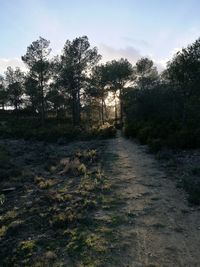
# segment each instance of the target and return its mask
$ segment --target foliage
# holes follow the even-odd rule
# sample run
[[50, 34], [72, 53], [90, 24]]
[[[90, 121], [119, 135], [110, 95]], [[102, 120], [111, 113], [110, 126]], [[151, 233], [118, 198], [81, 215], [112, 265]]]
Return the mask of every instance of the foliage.
[[[43, 156], [51, 166], [53, 157], [55, 168], [53, 173], [45, 169], [45, 177], [41, 176], [41, 171], [44, 167], [44, 163], [32, 153], [32, 159], [36, 160], [28, 164], [33, 173], [32, 178], [23, 180], [19, 177], [15, 177], [15, 181], [9, 181], [10, 186], [17, 183], [19, 189], [9, 196], [9, 201], [1, 208], [0, 227], [1, 248], [0, 253], [0, 264], [3, 266], [11, 266], [15, 265], [26, 266], [63, 266], [70, 262], [75, 266], [104, 266], [109, 258], [113, 256], [109, 254], [111, 245], [115, 244], [116, 236], [113, 240], [113, 231], [115, 226], [104, 220], [100, 220], [98, 217], [104, 210], [105, 202], [107, 210], [110, 206], [115, 207], [112, 203], [116, 196], [111, 196], [115, 193], [111, 192], [112, 184], [101, 168], [100, 157], [98, 152], [103, 147], [98, 147], [98, 150], [94, 146], [88, 147], [88, 143], [76, 153], [75, 146], [68, 156], [68, 151], [56, 145], [49, 145], [47, 152]], [[78, 172], [61, 173], [68, 163], [72, 164], [77, 157], [79, 158], [77, 168]], [[12, 155], [12, 161], [17, 161], [20, 154], [20, 162], [27, 159], [26, 154], [23, 147], [19, 147], [19, 149], [15, 155]], [[33, 152], [39, 156], [41, 152], [41, 147], [44, 154], [47, 147], [40, 144], [35, 144], [38, 151]], [[28, 147], [34, 150], [30, 143]], [[26, 169], [27, 164], [21, 166]]]
[[199, 74], [200, 67], [199, 63], [200, 55], [200, 38], [194, 43], [176, 54], [172, 60], [168, 65], [167, 69], [160, 75], [159, 80], [155, 68], [152, 64], [152, 61], [145, 59], [140, 60], [136, 65], [136, 71], [143, 74], [136, 78], [134, 87], [127, 89], [124, 97], [126, 118], [126, 127], [125, 131], [127, 135], [139, 138], [142, 143], [148, 143], [154, 151], [164, 146], [183, 148], [195, 148], [200, 146], [200, 141], [199, 134], [200, 130], [199, 101], [200, 97], [199, 90]]
[[[110, 91], [114, 93], [115, 99], [117, 94], [118, 96], [119, 94], [119, 100], [120, 114], [119, 118], [120, 124], [121, 126], [123, 124], [124, 104], [123, 98], [124, 94], [125, 86], [132, 81], [133, 77], [133, 68], [131, 64], [127, 59], [122, 58], [119, 60], [112, 60], [111, 62], [107, 62], [106, 65], [107, 70], [108, 68], [108, 79]], [[116, 101], [115, 104], [115, 123], [117, 123], [117, 110]]]
[[10, 67], [8, 67], [6, 72], [5, 73], [5, 81], [7, 85], [7, 94], [9, 102], [15, 107], [15, 110], [17, 110], [22, 103], [22, 97], [24, 89], [23, 86], [24, 79], [24, 75], [19, 68], [17, 68], [14, 70]]
[[[3, 116], [0, 120], [0, 138], [19, 138], [27, 140], [35, 140], [41, 141], [52, 142], [67, 143], [74, 140], [83, 140], [114, 137], [116, 133], [116, 131], [114, 127], [108, 123], [105, 123], [104, 125], [89, 127], [87, 125], [75, 126], [69, 120], [65, 119], [58, 119], [50, 118], [45, 120], [45, 124], [41, 125], [40, 119], [37, 117], [24, 116], [19, 117], [18, 115], [14, 116], [12, 114], [8, 116]], [[6, 118], [6, 123], [1, 125], [1, 119], [3, 122]]]
[[72, 41], [67, 40], [64, 47], [63, 52], [61, 56], [61, 60], [59, 70], [58, 83], [63, 89], [65, 93], [69, 94], [71, 101], [71, 105], [73, 121], [74, 125], [80, 124], [81, 114], [81, 90], [84, 90], [86, 80], [89, 72], [94, 65], [100, 60], [101, 56], [99, 55], [96, 47], [90, 49], [90, 44], [86, 35], [75, 39]]
[[8, 94], [7, 89], [5, 84], [5, 80], [3, 76], [0, 75], [0, 105], [1, 105], [3, 110], [4, 110], [6, 103], [7, 105], [8, 99]]
[[[11, 130], [0, 126], [3, 136], [21, 136], [27, 138], [36, 136], [41, 140], [55, 140], [69, 135], [76, 136], [80, 134], [82, 125], [84, 125], [84, 129], [94, 127], [93, 132], [89, 130], [92, 135], [112, 136], [114, 132], [111, 128], [101, 129], [98, 125], [114, 119], [116, 127], [120, 128], [125, 121], [125, 131], [130, 135], [138, 137], [141, 141], [159, 147], [158, 142], [162, 145], [184, 148], [198, 147], [200, 143], [199, 137], [200, 123], [199, 101], [200, 97], [199, 88], [199, 77], [200, 39], [178, 52], [168, 64], [166, 70], [159, 75], [156, 67], [151, 59], [142, 58], [133, 66], [127, 59], [113, 60], [104, 64], [97, 64], [101, 58], [96, 47], [92, 48], [86, 35], [71, 40], [66, 40], [61, 56], [50, 58], [50, 42], [41, 37], [30, 45], [22, 59], [28, 67], [29, 71], [26, 75], [17, 67], [14, 71], [10, 66], [4, 76], [0, 77], [0, 104], [5, 114], [14, 112], [4, 110], [6, 106], [14, 107], [19, 117], [23, 114], [36, 117], [40, 116], [43, 124], [37, 124], [38, 129], [24, 129], [19, 120]], [[45, 115], [47, 119], [52, 118], [67, 120], [72, 117], [72, 124], [80, 127], [78, 131], [76, 127], [59, 125], [49, 127], [45, 119]], [[112, 98], [112, 106], [107, 105], [108, 97]]]
[[[28, 92], [31, 98], [32, 96], [32, 101], [35, 97], [37, 99], [36, 100], [39, 104], [39, 111], [41, 115], [42, 120], [44, 120], [45, 114], [45, 102], [46, 92], [48, 88], [48, 82], [50, 78], [50, 68], [49, 55], [51, 51], [50, 47], [49, 49], [50, 42], [45, 39], [41, 37], [39, 39], [33, 42], [32, 43], [27, 49], [27, 50], [26, 54], [21, 58], [28, 67], [30, 72], [29, 75], [29, 84], [33, 85], [34, 85], [30, 91], [30, 85], [28, 87], [27, 94]], [[32, 102], [32, 106], [34, 106], [34, 102]]]

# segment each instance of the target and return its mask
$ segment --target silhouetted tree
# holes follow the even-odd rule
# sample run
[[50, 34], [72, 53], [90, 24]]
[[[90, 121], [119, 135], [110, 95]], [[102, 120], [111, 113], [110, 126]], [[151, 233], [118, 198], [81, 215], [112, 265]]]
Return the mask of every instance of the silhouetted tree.
[[103, 124], [105, 120], [104, 115], [106, 108], [105, 99], [107, 98], [109, 89], [108, 87], [109, 83], [109, 75], [107, 66], [102, 64], [102, 65], [97, 66], [92, 70], [92, 74], [90, 78], [90, 84], [88, 93], [92, 96], [99, 100], [100, 104], [100, 111], [101, 117], [100, 115], [100, 120], [101, 120]]
[[48, 93], [47, 94], [46, 98], [47, 100], [53, 108], [53, 109], [56, 113], [57, 117], [58, 115], [58, 111], [63, 108], [64, 108], [65, 104], [66, 104], [66, 100], [63, 94], [57, 89], [59, 88], [54, 87], [54, 84], [52, 84], [50, 89]]
[[64, 47], [61, 57], [60, 80], [60, 84], [66, 89], [66, 93], [70, 95], [72, 102], [72, 112], [73, 122], [76, 126], [80, 123], [81, 117], [81, 91], [83, 91], [85, 86], [85, 82], [89, 73], [93, 67], [97, 64], [101, 57], [98, 53], [96, 47], [90, 49], [90, 44], [86, 35], [75, 39], [72, 41], [67, 40]]
[[36, 87], [33, 87], [39, 91], [37, 93], [35, 90], [35, 97], [37, 97], [40, 108], [40, 112], [42, 121], [44, 121], [45, 115], [45, 99], [46, 93], [48, 86], [48, 82], [50, 78], [51, 70], [50, 66], [49, 57], [51, 50], [49, 47], [50, 43], [50, 42], [45, 39], [41, 37], [39, 39], [35, 41], [29, 46], [28, 46], [26, 54], [21, 58], [28, 67], [30, 72], [28, 75], [38, 83]]
[[25, 93], [27, 97], [28, 106], [32, 112], [33, 113], [39, 112], [40, 110], [40, 102], [38, 101], [40, 98], [40, 90], [38, 88], [38, 81], [34, 79], [28, 75], [27, 75], [25, 79], [25, 84], [24, 82], [25, 88]]
[[118, 91], [119, 92], [120, 112], [120, 123], [123, 124], [123, 95], [125, 86], [127, 86], [127, 84], [131, 82], [133, 73], [133, 68], [131, 64], [127, 59], [120, 58], [122, 59], [118, 60], [114, 60], [106, 63], [106, 67], [109, 74], [109, 84], [110, 88], [114, 93], [115, 95]]
[[8, 67], [6, 72], [5, 73], [5, 79], [7, 86], [8, 97], [10, 104], [14, 106], [15, 110], [18, 110], [19, 107], [22, 102], [22, 98], [24, 91], [24, 86], [23, 88], [24, 80], [24, 73], [19, 69], [21, 68], [16, 68], [15, 71], [12, 67]]
[[200, 38], [193, 43], [193, 44], [188, 46], [188, 47], [183, 49], [175, 55], [173, 59], [168, 63], [167, 68], [165, 72], [165, 77], [175, 92], [179, 97], [179, 104], [181, 104], [182, 114], [182, 121], [184, 125], [186, 122], [187, 115], [189, 111], [191, 105], [193, 105], [200, 96]]
[[178, 52], [168, 64], [165, 71], [159, 75], [151, 60], [143, 58], [137, 62], [134, 68], [134, 87], [125, 92], [125, 107], [127, 131], [133, 136], [137, 136], [142, 142], [150, 144], [153, 148], [157, 148], [163, 145], [177, 146], [183, 148], [192, 148], [200, 146], [200, 85], [200, 38], [192, 44]]
[[0, 106], [1, 104], [3, 111], [8, 100], [8, 95], [5, 84], [5, 80], [4, 80], [3, 76], [0, 75]]
[[156, 67], [154, 66], [153, 61], [147, 58], [141, 58], [141, 59], [137, 61], [135, 66], [134, 69], [134, 80], [136, 87], [143, 90], [146, 89], [150, 89], [158, 80], [158, 72]]

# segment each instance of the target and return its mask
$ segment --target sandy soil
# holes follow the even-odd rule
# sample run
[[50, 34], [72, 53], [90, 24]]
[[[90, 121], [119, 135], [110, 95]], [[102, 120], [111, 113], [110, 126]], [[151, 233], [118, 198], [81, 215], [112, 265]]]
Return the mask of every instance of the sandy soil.
[[121, 234], [120, 249], [117, 253], [118, 255], [118, 266], [141, 267], [159, 266], [166, 267], [177, 267], [182, 266], [189, 267], [200, 266], [200, 211], [198, 207], [194, 208], [188, 206], [185, 193], [176, 187], [176, 182], [168, 176], [166, 170], [161, 167], [153, 155], [146, 153], [146, 148], [122, 137], [118, 136], [118, 138], [109, 140], [107, 146], [107, 155], [115, 155], [114, 160], [110, 161], [109, 167], [107, 172], [116, 185], [117, 192], [125, 202], [123, 206], [117, 209], [119, 214], [124, 212], [134, 219], [130, 224], [125, 223], [119, 226], [117, 230]]

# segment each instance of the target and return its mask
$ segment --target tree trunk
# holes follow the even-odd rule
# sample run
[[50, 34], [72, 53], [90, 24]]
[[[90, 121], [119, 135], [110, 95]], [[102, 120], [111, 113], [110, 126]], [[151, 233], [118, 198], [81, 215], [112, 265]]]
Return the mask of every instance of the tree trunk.
[[41, 73], [41, 79], [40, 83], [41, 93], [41, 120], [43, 125], [44, 125], [45, 117], [45, 111], [44, 96], [44, 92], [43, 77], [43, 73]]
[[122, 89], [120, 89], [120, 93], [119, 97], [120, 103], [120, 124], [122, 128], [123, 125], [123, 104], [122, 93]]
[[81, 120], [80, 111], [80, 93], [77, 91], [75, 91], [72, 96], [72, 111], [73, 125], [80, 125], [80, 118]]
[[57, 106], [56, 111], [56, 118], [58, 122], [59, 120], [59, 110]]
[[19, 110], [18, 109], [18, 105], [17, 102], [15, 102], [14, 107], [15, 107], [15, 111]]
[[102, 97], [101, 104], [101, 112], [102, 124], [104, 124], [104, 101]]
[[102, 106], [98, 105], [98, 109], [99, 117], [99, 122], [101, 122], [101, 107]]
[[80, 96], [80, 90], [78, 87], [77, 98], [77, 125], [80, 125], [81, 119], [81, 111]]
[[72, 115], [73, 125], [76, 125], [76, 93], [73, 93], [72, 98]]
[[105, 116], [108, 121], [108, 113], [106, 105], [105, 100], [103, 100], [104, 106]]
[[117, 107], [116, 94], [115, 96], [115, 108], [114, 106], [115, 112], [115, 124], [117, 124]]
[[42, 96], [41, 103], [41, 118], [42, 124], [44, 124], [45, 116], [45, 112], [44, 103], [44, 99]]

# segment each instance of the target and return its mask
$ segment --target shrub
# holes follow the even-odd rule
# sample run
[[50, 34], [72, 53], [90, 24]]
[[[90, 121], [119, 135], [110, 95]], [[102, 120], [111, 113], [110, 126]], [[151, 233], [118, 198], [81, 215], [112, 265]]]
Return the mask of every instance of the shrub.
[[35, 140], [49, 142], [57, 142], [61, 140], [63, 144], [64, 143], [78, 139], [82, 139], [85, 140], [91, 138], [109, 138], [115, 136], [116, 132], [115, 127], [107, 123], [98, 127], [90, 128], [85, 124], [80, 126], [74, 126], [68, 121], [57, 121], [50, 118], [46, 120], [44, 125], [41, 124], [38, 118], [26, 117], [27, 118], [19, 117], [9, 117], [7, 123], [2, 125], [0, 123], [0, 138], [22, 138], [26, 140]]
[[116, 128], [112, 125], [111, 125], [108, 123], [104, 123], [104, 124], [98, 127], [94, 127], [93, 126], [92, 131], [91, 133], [93, 137], [106, 138], [111, 138], [116, 136]]
[[137, 134], [137, 136], [142, 144], [146, 144], [147, 143], [149, 138], [151, 138], [153, 129], [151, 126], [146, 126], [140, 129], [139, 130]]
[[188, 201], [193, 204], [195, 205], [199, 205], [200, 203], [200, 179], [196, 177], [184, 177], [181, 182], [181, 186], [188, 194]]
[[163, 141], [161, 139], [157, 138], [158, 139], [152, 139], [148, 140], [148, 144], [151, 152], [156, 152], [160, 151], [163, 145]]

